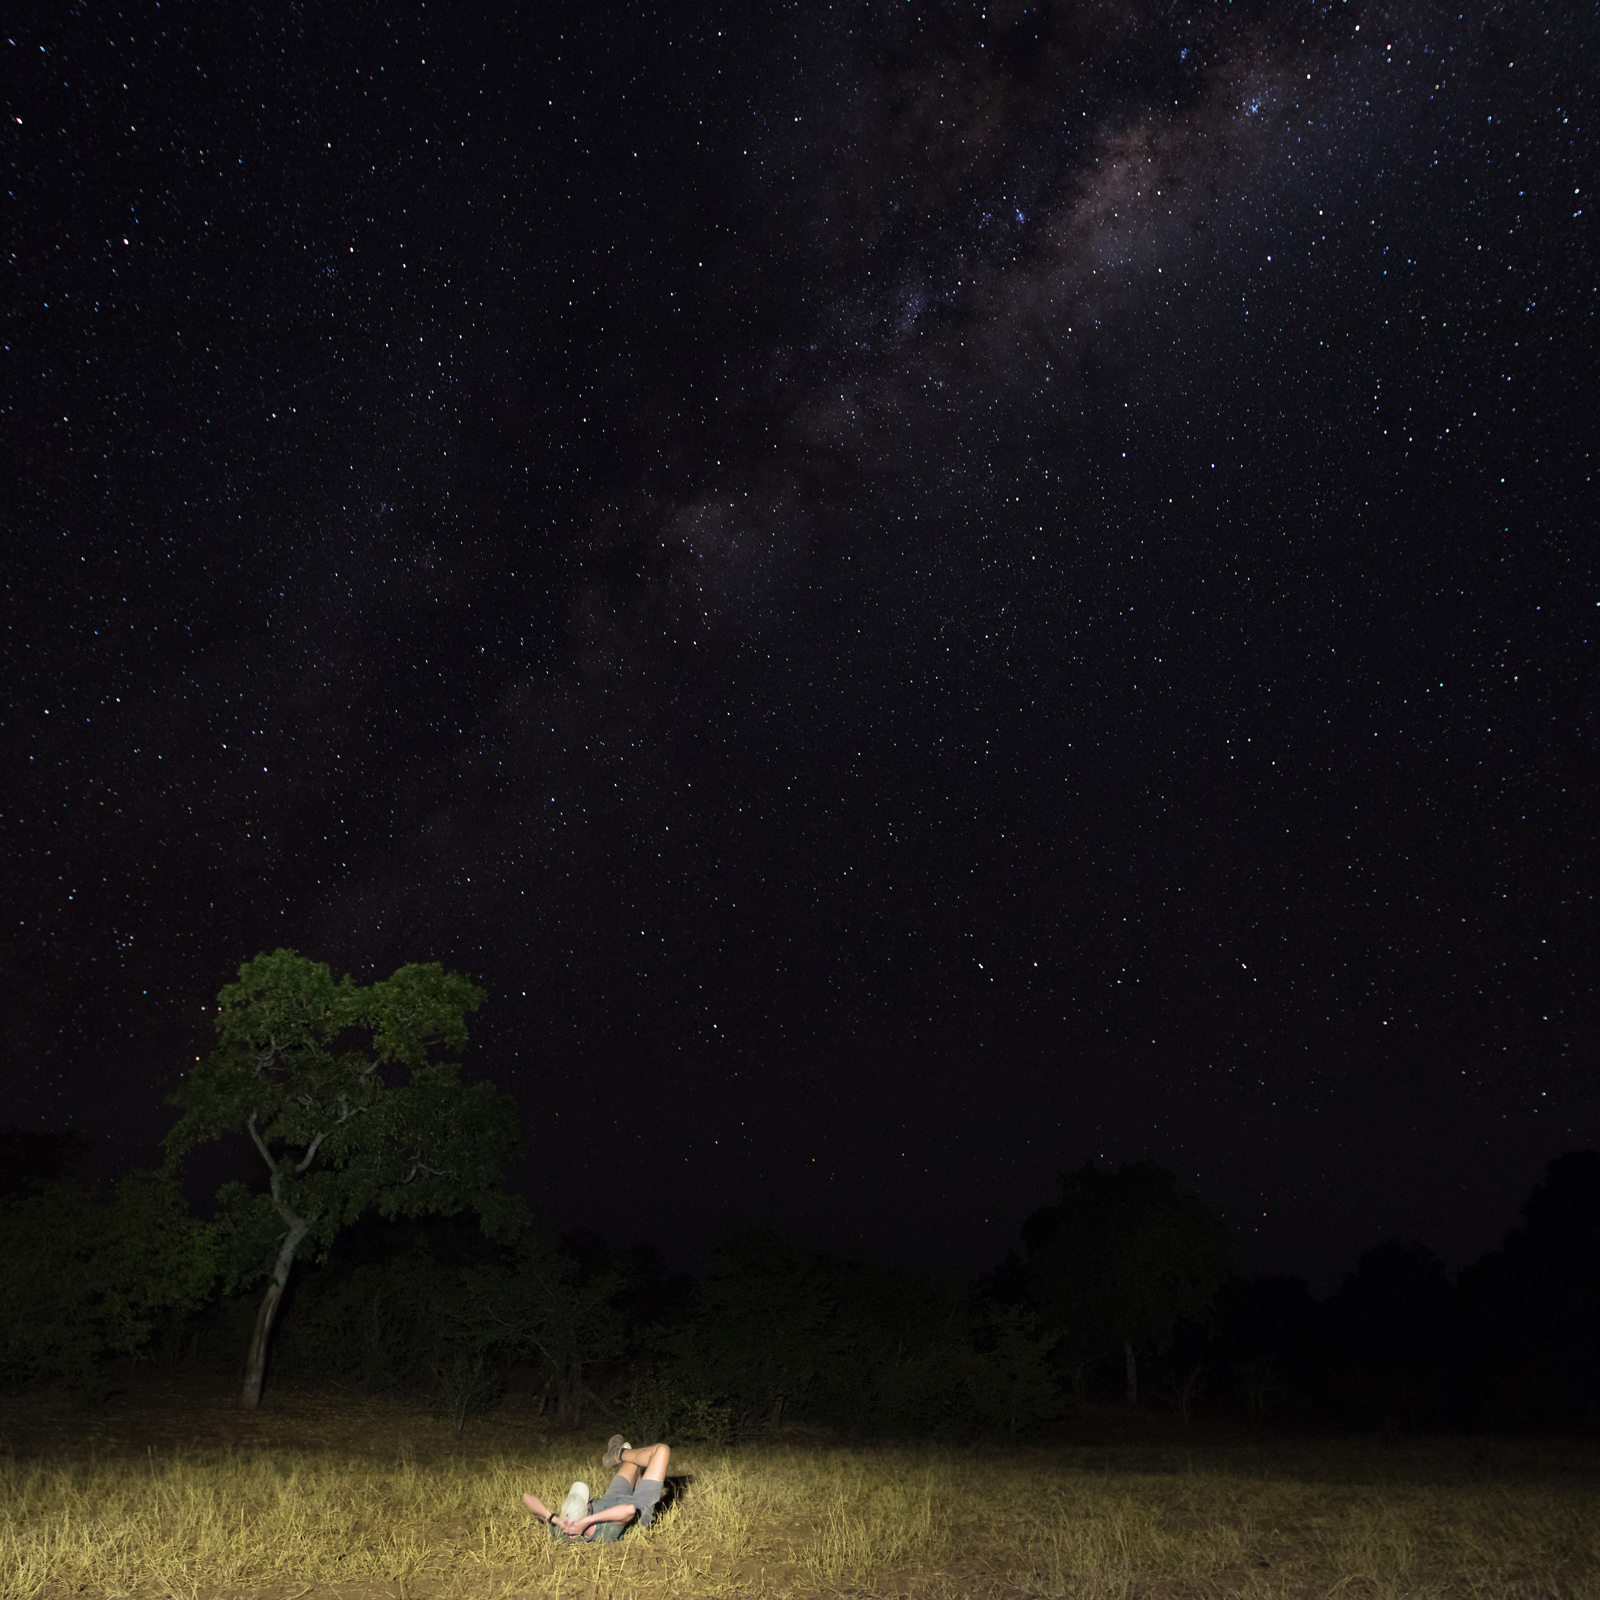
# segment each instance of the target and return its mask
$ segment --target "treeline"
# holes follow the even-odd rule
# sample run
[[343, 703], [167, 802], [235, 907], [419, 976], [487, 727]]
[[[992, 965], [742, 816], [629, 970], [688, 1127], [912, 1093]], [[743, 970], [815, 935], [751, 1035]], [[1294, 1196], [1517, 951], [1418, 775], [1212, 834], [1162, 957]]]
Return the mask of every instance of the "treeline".
[[[866, 1434], [1019, 1435], [1057, 1403], [1047, 1346], [1026, 1315], [904, 1273], [841, 1259], [765, 1233], [745, 1235], [718, 1248], [701, 1279], [665, 1278], [650, 1247], [617, 1250], [588, 1233], [550, 1242], [533, 1233], [508, 1250], [488, 1245], [466, 1225], [358, 1229], [328, 1262], [300, 1273], [284, 1310], [273, 1354], [273, 1376], [358, 1390], [423, 1393], [458, 1424], [494, 1404], [510, 1406], [547, 1431], [614, 1425], [631, 1435], [728, 1441], [752, 1437], [794, 1417]], [[248, 1332], [250, 1301], [189, 1323], [192, 1359], [223, 1360]]]
[[[1318, 1301], [1300, 1279], [1233, 1276], [1222, 1223], [1160, 1168], [1139, 1165], [1064, 1174], [1056, 1197], [1026, 1222], [1018, 1248], [993, 1274], [960, 1284], [846, 1258], [762, 1232], [723, 1243], [699, 1279], [666, 1276], [650, 1246], [620, 1247], [587, 1233], [551, 1239], [529, 1224], [511, 1241], [489, 1239], [472, 1217], [363, 1219], [341, 1233], [323, 1261], [297, 1265], [279, 1312], [269, 1377], [360, 1392], [424, 1395], [457, 1426], [498, 1405], [548, 1431], [583, 1428], [680, 1439], [739, 1440], [793, 1418], [862, 1435], [1016, 1439], [1044, 1436], [1077, 1406], [1113, 1403], [1299, 1427], [1588, 1431], [1600, 1424], [1600, 1154], [1585, 1150], [1553, 1161], [1501, 1249], [1452, 1278], [1426, 1246], [1388, 1242], [1368, 1252], [1332, 1295]], [[0, 1132], [0, 1294], [4, 1295], [0, 1371], [9, 1387], [66, 1381], [86, 1404], [106, 1396], [132, 1361], [240, 1373], [259, 1313], [259, 1296], [244, 1279], [224, 1294], [226, 1239], [187, 1212], [171, 1175], [141, 1174], [99, 1197], [62, 1175], [72, 1145]]]
[[[648, 1247], [619, 1250], [589, 1234], [550, 1239], [502, 1181], [520, 1146], [515, 1104], [455, 1064], [484, 991], [435, 964], [411, 964], [368, 986], [284, 948], [249, 960], [218, 996], [216, 1049], [180, 1077], [163, 1163], [99, 1195], [70, 1180], [74, 1138], [0, 1130], [0, 1384], [64, 1383], [84, 1405], [105, 1398], [127, 1363], [151, 1359], [239, 1371], [243, 1406], [258, 1405], [266, 1373], [355, 1390], [425, 1392], [456, 1425], [510, 1396], [554, 1429], [608, 1422], [637, 1437], [741, 1439], [797, 1418], [862, 1434], [1016, 1438], [1043, 1434], [1072, 1406], [1112, 1398], [1171, 1407], [1187, 1422], [1205, 1410], [1309, 1424], [1590, 1429], [1600, 1420], [1600, 1153], [1578, 1152], [1553, 1162], [1502, 1249], [1452, 1280], [1425, 1246], [1388, 1243], [1368, 1253], [1331, 1298], [1317, 1302], [1299, 1280], [1235, 1278], [1223, 1222], [1158, 1166], [1063, 1173], [1058, 1194], [1023, 1225], [1019, 1249], [985, 1279], [953, 1285], [756, 1233], [724, 1243], [699, 1281], [664, 1279]], [[209, 1222], [187, 1211], [177, 1173], [187, 1150], [228, 1134], [245, 1134], [251, 1180], [225, 1184]]]
[[1232, 1397], [1249, 1413], [1305, 1423], [1326, 1419], [1367, 1427], [1595, 1432], [1600, 1429], [1600, 1152], [1567, 1153], [1550, 1163], [1500, 1248], [1452, 1277], [1428, 1246], [1391, 1240], [1367, 1251], [1332, 1296], [1318, 1302], [1300, 1279], [1287, 1278], [1230, 1279], [1217, 1296], [1211, 1331], [1195, 1330], [1187, 1353], [1232, 1379]]

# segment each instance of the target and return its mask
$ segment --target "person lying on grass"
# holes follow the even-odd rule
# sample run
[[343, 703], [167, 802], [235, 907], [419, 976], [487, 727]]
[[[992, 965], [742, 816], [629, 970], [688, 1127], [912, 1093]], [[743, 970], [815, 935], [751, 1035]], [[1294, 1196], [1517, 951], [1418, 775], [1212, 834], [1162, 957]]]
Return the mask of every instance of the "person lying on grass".
[[[640, 1526], [648, 1526], [662, 1494], [671, 1450], [665, 1443], [637, 1449], [627, 1444], [620, 1434], [611, 1437], [601, 1461], [603, 1467], [614, 1472], [609, 1489], [599, 1500], [574, 1504], [564, 1503], [560, 1512], [551, 1512], [535, 1494], [525, 1493], [521, 1498], [530, 1512], [550, 1526], [552, 1536], [566, 1541], [615, 1542], [636, 1519]], [[580, 1502], [587, 1486], [574, 1485], [575, 1490], [581, 1489]]]

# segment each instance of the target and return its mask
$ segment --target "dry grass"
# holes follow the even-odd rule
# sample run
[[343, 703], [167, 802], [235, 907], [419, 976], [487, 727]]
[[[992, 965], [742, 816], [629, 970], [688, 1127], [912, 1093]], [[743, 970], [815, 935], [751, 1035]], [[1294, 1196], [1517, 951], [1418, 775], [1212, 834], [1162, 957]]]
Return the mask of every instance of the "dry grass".
[[524, 1488], [558, 1498], [573, 1477], [595, 1478], [594, 1451], [555, 1443], [484, 1457], [296, 1449], [284, 1443], [244, 1450], [13, 1461], [0, 1467], [0, 1598], [78, 1595], [286, 1600], [329, 1592], [393, 1597], [608, 1596], [965, 1596], [1277, 1600], [1330, 1596], [1559, 1600], [1600, 1600], [1600, 1457], [1577, 1447], [1552, 1451], [1524, 1445], [1384, 1446], [1374, 1443], [1268, 1448], [1249, 1445], [1005, 1451], [791, 1447], [737, 1452], [684, 1448], [673, 1459], [683, 1477], [675, 1506], [612, 1548], [558, 1547], [519, 1507]]

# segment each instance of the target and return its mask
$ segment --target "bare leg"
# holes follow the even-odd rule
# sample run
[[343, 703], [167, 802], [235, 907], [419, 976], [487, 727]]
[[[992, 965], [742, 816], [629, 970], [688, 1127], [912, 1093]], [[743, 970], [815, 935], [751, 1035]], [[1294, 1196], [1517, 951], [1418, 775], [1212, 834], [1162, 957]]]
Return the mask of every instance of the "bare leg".
[[521, 1497], [528, 1510], [542, 1521], [548, 1522], [552, 1513], [536, 1496], [530, 1493], [526, 1493]]
[[642, 1477], [664, 1483], [670, 1458], [670, 1448], [663, 1443], [645, 1447], [630, 1447], [624, 1450], [616, 1472], [628, 1481], [630, 1489], [636, 1488]]

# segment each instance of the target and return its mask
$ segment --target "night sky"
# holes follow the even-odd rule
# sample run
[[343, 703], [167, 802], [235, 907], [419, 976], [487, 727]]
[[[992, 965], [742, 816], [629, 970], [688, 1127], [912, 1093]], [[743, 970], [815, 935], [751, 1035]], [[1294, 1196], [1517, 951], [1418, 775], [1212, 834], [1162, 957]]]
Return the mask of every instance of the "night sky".
[[[1548, 1158], [1597, 1141], [1594, 858], [1596, 315], [1593, 18], [1586, 6], [1325, 3], [457, 7], [396, 4], [29, 7], [4, 40], [4, 1121], [90, 1134], [99, 1178], [154, 1160], [176, 1077], [207, 1044], [216, 991], [256, 951], [286, 944], [365, 980], [435, 959], [486, 984], [468, 1065], [519, 1097], [530, 1155], [516, 1182], [548, 1223], [653, 1242], [682, 1267], [728, 1230], [759, 1221], [829, 1248], [966, 1271], [995, 1265], [1066, 1166], [1156, 1159], [1237, 1226], [1242, 1268], [1304, 1272], [1321, 1289], [1383, 1237], [1424, 1238], [1454, 1267], [1494, 1246]], [[196, 1173], [220, 1183], [243, 1143]]]

